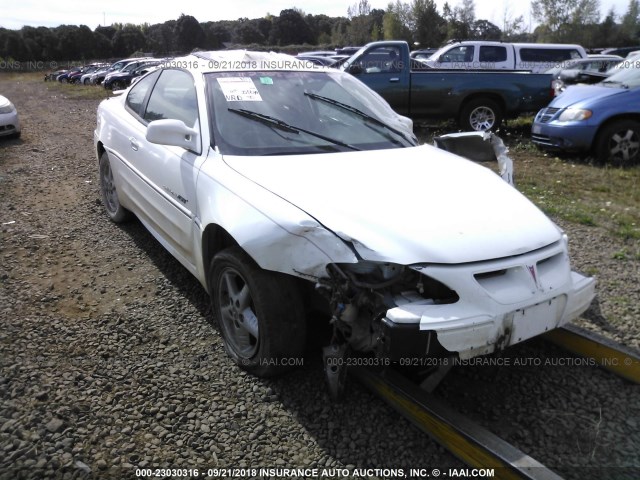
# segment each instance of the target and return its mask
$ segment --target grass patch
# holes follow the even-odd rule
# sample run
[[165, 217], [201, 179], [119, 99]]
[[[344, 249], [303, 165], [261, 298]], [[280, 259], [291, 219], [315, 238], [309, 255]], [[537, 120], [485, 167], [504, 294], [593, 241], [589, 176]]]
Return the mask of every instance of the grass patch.
[[44, 81], [44, 72], [32, 72], [28, 73], [8, 72], [0, 72], [3, 80], [33, 85], [39, 88], [45, 88], [53, 95], [71, 99], [104, 99], [113, 96], [111, 91], [101, 86], [89, 86], [73, 84], [65, 84], [55, 81]]
[[112, 92], [99, 85], [89, 85], [67, 84], [54, 81], [52, 82], [43, 82], [45, 86], [51, 93], [63, 96], [63, 98], [78, 99], [104, 99], [112, 96]]
[[[640, 167], [625, 169], [592, 164], [588, 158], [566, 156], [560, 157], [546, 154], [535, 147], [519, 146], [510, 150], [514, 160], [515, 180], [517, 188], [549, 215], [570, 222], [582, 225], [603, 227], [614, 236], [630, 239], [640, 239]], [[532, 145], [527, 138], [520, 141]]]

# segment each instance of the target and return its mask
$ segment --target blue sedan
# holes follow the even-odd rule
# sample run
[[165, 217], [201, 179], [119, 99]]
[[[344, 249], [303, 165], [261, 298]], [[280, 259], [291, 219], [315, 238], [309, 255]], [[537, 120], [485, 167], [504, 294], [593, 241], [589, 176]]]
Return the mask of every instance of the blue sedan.
[[532, 128], [532, 141], [543, 148], [571, 152], [590, 152], [600, 161], [620, 165], [630, 165], [640, 162], [640, 65], [633, 64], [595, 85], [580, 85], [569, 87], [536, 115]]

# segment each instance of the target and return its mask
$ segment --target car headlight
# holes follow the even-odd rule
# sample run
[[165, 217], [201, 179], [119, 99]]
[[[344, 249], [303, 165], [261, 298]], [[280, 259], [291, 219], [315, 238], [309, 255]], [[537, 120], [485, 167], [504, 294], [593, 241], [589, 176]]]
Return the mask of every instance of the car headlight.
[[14, 105], [10, 102], [9, 103], [9, 104], [0, 108], [0, 114], [7, 114], [13, 112], [15, 109]]
[[396, 264], [370, 261], [363, 260], [357, 263], [352, 263], [330, 264], [338, 268], [342, 275], [348, 277], [357, 287], [371, 288], [375, 289], [385, 287], [397, 282], [402, 276], [405, 270], [404, 266]]
[[578, 109], [568, 108], [562, 112], [558, 118], [558, 121], [565, 122], [586, 120], [592, 116], [592, 111], [585, 109]]

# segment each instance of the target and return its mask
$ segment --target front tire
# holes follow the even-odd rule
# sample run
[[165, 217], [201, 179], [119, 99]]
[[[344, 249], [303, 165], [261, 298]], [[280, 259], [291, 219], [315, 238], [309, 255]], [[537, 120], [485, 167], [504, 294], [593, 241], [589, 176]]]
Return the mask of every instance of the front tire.
[[301, 364], [304, 350], [306, 331], [303, 303], [296, 284], [293, 278], [280, 273], [263, 270], [239, 247], [231, 247], [217, 254], [211, 264], [209, 281], [214, 315], [218, 322], [226, 350], [236, 364], [250, 373], [259, 377], [267, 377], [282, 373], [294, 366]]
[[112, 170], [107, 152], [106, 151], [100, 156], [99, 167], [100, 185], [103, 202], [106, 212], [110, 219], [115, 223], [122, 223], [130, 218], [130, 212], [120, 205]]
[[608, 125], [599, 133], [596, 142], [596, 155], [598, 160], [604, 163], [608, 162], [614, 165], [621, 166], [630, 166], [639, 163], [640, 159], [640, 122], [633, 120], [619, 120]]
[[488, 131], [497, 129], [502, 124], [503, 116], [500, 106], [495, 101], [488, 99], [477, 99], [472, 100], [465, 104], [460, 113], [459, 124], [462, 129], [466, 131]]

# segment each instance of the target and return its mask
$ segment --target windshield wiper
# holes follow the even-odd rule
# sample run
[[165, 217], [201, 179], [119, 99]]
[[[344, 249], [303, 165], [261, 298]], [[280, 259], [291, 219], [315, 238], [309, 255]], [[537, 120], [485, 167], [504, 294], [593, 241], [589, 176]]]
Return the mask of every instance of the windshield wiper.
[[354, 146], [312, 131], [299, 127], [291, 125], [281, 120], [271, 116], [257, 112], [245, 109], [240, 109], [228, 108], [229, 111], [237, 114], [278, 128], [288, 132], [298, 134], [302, 132], [340, 146], [353, 150], [359, 151], [360, 149]]
[[413, 141], [407, 137], [405, 133], [389, 125], [375, 117], [368, 114], [362, 111], [357, 108], [333, 99], [309, 92], [304, 92], [304, 95], [338, 107], [355, 114], [365, 119], [383, 127], [405, 139], [410, 141], [413, 145]]
[[603, 84], [620, 85], [622, 88], [629, 89], [629, 86], [626, 84], [620, 81], [614, 80], [605, 80], [601, 82]]

